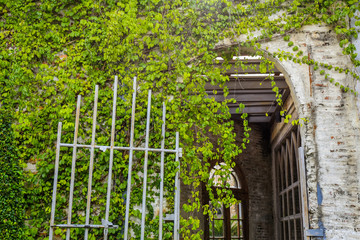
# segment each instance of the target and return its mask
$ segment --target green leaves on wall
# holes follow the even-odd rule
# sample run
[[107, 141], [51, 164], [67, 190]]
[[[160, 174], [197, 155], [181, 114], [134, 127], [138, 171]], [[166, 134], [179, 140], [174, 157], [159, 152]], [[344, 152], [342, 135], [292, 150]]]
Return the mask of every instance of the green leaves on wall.
[[[230, 66], [229, 60], [235, 55], [241, 55], [241, 47], [251, 48], [257, 55], [261, 54], [262, 43], [277, 38], [283, 38], [293, 50], [268, 53], [279, 60], [290, 60], [296, 63], [314, 65], [327, 79], [331, 69], [359, 79], [356, 73], [346, 69], [317, 62], [303, 55], [301, 48], [291, 41], [291, 33], [305, 25], [322, 23], [333, 26], [345, 54], [350, 56], [356, 66], [360, 64], [356, 59], [355, 47], [349, 40], [357, 35], [356, 30], [348, 26], [348, 17], [354, 16], [359, 7], [356, 1], [318, 1], [298, 0], [294, 1], [274, 0], [261, 1], [197, 0], [121, 0], [91, 1], [56, 0], [33, 1], [14, 0], [0, 2], [0, 109], [8, 108], [14, 120], [12, 127], [15, 147], [8, 154], [14, 164], [18, 158], [22, 164], [29, 162], [37, 166], [36, 172], [25, 172], [26, 198], [26, 216], [29, 226], [25, 232], [27, 239], [44, 239], [48, 231], [49, 211], [57, 126], [60, 120], [64, 125], [62, 142], [72, 142], [75, 104], [77, 94], [83, 95], [80, 134], [81, 141], [88, 142], [91, 127], [92, 94], [95, 84], [100, 84], [97, 143], [102, 144], [108, 143], [112, 96], [112, 78], [118, 74], [122, 86], [118, 95], [124, 100], [118, 102], [117, 135], [116, 144], [122, 145], [128, 143], [128, 135], [132, 77], [137, 76], [139, 80], [139, 99], [136, 120], [139, 126], [135, 133], [138, 139], [142, 138], [147, 90], [152, 89], [154, 93], [153, 142], [160, 140], [157, 122], [161, 122], [156, 109], [165, 100], [168, 104], [167, 128], [169, 132], [179, 131], [184, 150], [181, 176], [183, 183], [197, 187], [202, 182], [207, 183], [210, 162], [223, 161], [230, 166], [235, 158], [246, 146], [250, 129], [244, 116], [244, 145], [236, 146], [233, 125], [226, 102], [218, 103], [208, 98], [204, 88], [206, 81], [222, 86], [228, 79], [221, 74]], [[126, 169], [128, 158], [126, 154], [116, 154], [115, 181], [117, 191], [112, 195], [112, 206], [117, 206], [110, 220], [121, 225], [123, 219], [119, 218], [123, 212]], [[79, 203], [74, 210], [74, 221], [84, 221], [82, 201], [84, 197], [88, 164], [86, 151], [78, 151], [76, 199]], [[67, 201], [71, 152], [62, 148], [61, 168], [64, 174], [59, 181], [58, 209], [64, 209]], [[103, 210], [102, 197], [105, 185], [101, 183], [106, 177], [107, 153], [97, 152], [97, 168], [94, 177], [98, 180], [94, 187], [95, 195], [94, 204]], [[199, 225], [198, 219], [183, 219], [184, 232]], [[189, 211], [200, 208], [201, 204], [195, 193], [191, 201], [186, 207]], [[214, 59], [219, 56], [224, 58], [223, 68], [214, 68]], [[64, 221], [65, 211], [58, 211], [56, 221]], [[273, 87], [278, 97], [278, 104], [283, 104], [274, 80]], [[142, 179], [134, 173], [134, 184], [141, 185]], [[273, 64], [268, 61], [263, 61], [262, 72]], [[155, 217], [147, 222], [155, 228], [156, 213], [152, 213]], [[170, 195], [166, 197], [170, 207], [173, 200]], [[231, 195], [223, 195], [226, 201], [232, 201]], [[133, 205], [139, 204], [139, 198], [133, 197]], [[92, 221], [100, 221], [101, 215], [96, 215]], [[98, 238], [99, 232], [93, 231], [93, 238]], [[119, 236], [119, 232], [111, 231], [112, 236]], [[64, 231], [58, 230], [57, 235], [64, 236]], [[169, 173], [177, 167], [169, 165]], [[155, 174], [158, 168], [154, 163], [153, 170]], [[81, 235], [81, 231], [73, 230], [75, 234]], [[0, 131], [8, 131], [8, 125]], [[169, 192], [172, 187], [169, 177]], [[169, 135], [169, 146], [173, 136]], [[16, 228], [24, 225], [13, 224]], [[2, 214], [1, 219], [9, 219]], [[229, 90], [224, 88], [225, 96]]]

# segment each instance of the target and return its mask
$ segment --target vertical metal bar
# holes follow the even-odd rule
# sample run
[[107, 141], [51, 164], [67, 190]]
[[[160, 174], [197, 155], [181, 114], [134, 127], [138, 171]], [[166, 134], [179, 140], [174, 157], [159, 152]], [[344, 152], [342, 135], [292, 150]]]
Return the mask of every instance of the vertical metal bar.
[[145, 152], [144, 163], [143, 186], [142, 205], [142, 210], [141, 229], [141, 240], [144, 240], [145, 228], [146, 205], [147, 179], [148, 159], [149, 137], [150, 125], [151, 103], [151, 90], [148, 91], [148, 96], [147, 115], [146, 129], [145, 144]]
[[55, 215], [56, 199], [57, 186], [58, 178], [59, 161], [60, 149], [61, 135], [62, 123], [60, 122], [58, 123], [57, 142], [56, 151], [55, 168], [54, 173], [53, 192], [52, 201], [51, 212], [50, 227], [49, 236], [49, 240], [52, 240], [53, 238], [53, 228]]
[[[87, 199], [86, 216], [85, 224], [87, 225], [89, 224], [90, 214], [91, 196], [92, 186], [92, 182], [93, 168], [95, 143], [96, 127], [97, 108], [98, 98], [98, 86], [97, 84], [95, 88], [94, 107], [93, 117], [92, 134], [92, 138], [90, 152], [89, 174], [88, 185]], [[88, 234], [89, 230], [87, 227], [85, 230], [85, 234], [84, 239], [87, 240], [88, 238]]]
[[180, 199], [180, 182], [179, 175], [180, 171], [179, 152], [180, 151], [179, 146], [179, 134], [180, 133], [176, 132], [176, 161], [178, 164], [179, 165], [176, 173], [175, 180], [175, 206], [174, 213], [175, 217], [174, 222], [174, 240], [179, 240], [179, 225]]
[[163, 218], [163, 198], [164, 178], [164, 159], [165, 151], [164, 153], [165, 143], [165, 131], [166, 111], [166, 106], [164, 102], [163, 103], [163, 107], [162, 120], [163, 124], [162, 125], [162, 130], [161, 153], [160, 175], [161, 182], [160, 183], [160, 195], [159, 214], [159, 240], [163, 239], [162, 238]]
[[[113, 101], [112, 123], [111, 134], [110, 150], [109, 171], [108, 175], [107, 196], [106, 207], [105, 220], [105, 224], [108, 224], [109, 220], [110, 196], [111, 194], [112, 174], [113, 160], [114, 147], [115, 137], [115, 128], [116, 112], [117, 94], [118, 78], [119, 77], [115, 76], [114, 86]], [[105, 225], [104, 232], [104, 240], [107, 240], [108, 231], [108, 227], [106, 226]]]
[[[68, 213], [67, 224], [71, 224], [72, 214], [73, 197], [74, 187], [75, 175], [75, 171], [77, 152], [77, 141], [78, 135], [79, 121], [80, 111], [81, 95], [78, 95], [77, 101], [76, 114], [75, 125], [74, 136], [73, 145], [74, 143], [72, 158], [71, 178], [70, 183], [69, 203], [68, 209]], [[69, 240], [70, 238], [70, 233], [71, 229], [69, 228], [68, 227], [66, 235], [66, 239]]]
[[303, 238], [304, 240], [308, 240], [311, 238], [307, 236], [306, 235], [306, 231], [309, 227], [308, 210], [308, 199], [307, 195], [306, 176], [305, 159], [304, 152], [304, 148], [299, 146], [298, 150], [298, 154], [299, 174], [300, 186], [301, 198], [300, 196], [301, 204], [302, 220], [302, 224], [303, 230], [302, 228], [303, 234], [302, 232]]
[[135, 117], [135, 113], [136, 105], [135, 107], [136, 101], [136, 77], [134, 77], [133, 88], [132, 109], [131, 123], [130, 136], [130, 146], [129, 157], [128, 176], [126, 202], [126, 207], [124, 233], [124, 240], [127, 240], [128, 236], [129, 213], [130, 203], [131, 184], [132, 166], [134, 142], [134, 129]]

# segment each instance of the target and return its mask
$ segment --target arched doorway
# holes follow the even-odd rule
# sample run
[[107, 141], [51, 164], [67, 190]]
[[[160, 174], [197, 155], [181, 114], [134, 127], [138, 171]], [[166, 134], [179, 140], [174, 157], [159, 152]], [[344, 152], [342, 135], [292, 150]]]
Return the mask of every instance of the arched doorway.
[[217, 199], [217, 190], [227, 189], [231, 191], [234, 196], [239, 202], [231, 206], [227, 207], [220, 203], [215, 206], [209, 200], [208, 192], [205, 191], [204, 204], [209, 204], [210, 206], [216, 213], [213, 219], [211, 219], [206, 215], [206, 219], [204, 235], [204, 239], [208, 240], [219, 239], [233, 239], [244, 240], [248, 239], [248, 192], [246, 180], [239, 166], [236, 166], [230, 170], [231, 173], [229, 178], [225, 180], [221, 178], [221, 167], [223, 163], [213, 166], [210, 172], [210, 179], [213, 179], [214, 185], [212, 188], [212, 192]]
[[[244, 103], [250, 127], [252, 128], [250, 144], [239, 159], [235, 159], [236, 165], [244, 171], [240, 175], [247, 180], [247, 199], [241, 202], [246, 202], [247, 216], [247, 230], [244, 229], [245, 237], [226, 235], [227, 231], [231, 231], [231, 210], [223, 207], [216, 206], [219, 213], [213, 221], [206, 220], [204, 225], [205, 239], [304, 239], [304, 231], [307, 227], [307, 211], [306, 184], [301, 185], [300, 176], [305, 177], [305, 172], [300, 172], [299, 167], [304, 161], [299, 158], [298, 149], [301, 145], [300, 126], [293, 126], [291, 122], [285, 123], [284, 117], [281, 113], [284, 108], [295, 119], [299, 118], [295, 105], [296, 97], [292, 98], [291, 90], [287, 83], [288, 77], [283, 68], [277, 62], [273, 69], [268, 69], [267, 73], [261, 73], [260, 68], [262, 60], [260, 56], [234, 56], [232, 62], [242, 61], [242, 65], [252, 64], [251, 70], [238, 67], [227, 69], [225, 73], [230, 79], [224, 84], [228, 88], [229, 96], [222, 95], [221, 87], [207, 83], [206, 86], [209, 97], [213, 97], [218, 101], [223, 101], [228, 98], [234, 98], [237, 103], [228, 104], [232, 118], [238, 127], [237, 132], [241, 133], [241, 115], [236, 109], [240, 103]], [[272, 90], [274, 86], [270, 79], [274, 80], [282, 100], [282, 106], [278, 106], [276, 93]], [[223, 226], [222, 231], [214, 232], [217, 225]], [[217, 59], [221, 63], [221, 58]]]

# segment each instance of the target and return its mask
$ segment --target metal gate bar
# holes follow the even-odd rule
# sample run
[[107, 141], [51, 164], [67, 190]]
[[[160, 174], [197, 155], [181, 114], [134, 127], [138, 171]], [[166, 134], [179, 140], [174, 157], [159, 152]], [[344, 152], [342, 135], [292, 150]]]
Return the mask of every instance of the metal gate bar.
[[[74, 137], [74, 141], [73, 139], [74, 145], [73, 149], [72, 162], [71, 177], [69, 198], [69, 202], [68, 215], [67, 224], [71, 224], [72, 214], [73, 195], [74, 189], [75, 169], [76, 164], [77, 144], [77, 138], [79, 125], [80, 107], [81, 101], [81, 97], [79, 94], [77, 100], [76, 115], [75, 126]], [[70, 229], [67, 229], [66, 239], [69, 240], [70, 238]]]
[[53, 191], [52, 200], [51, 214], [50, 221], [49, 240], [52, 240], [53, 236], [53, 230], [55, 214], [56, 199], [57, 185], [58, 179], [59, 159], [60, 152], [61, 136], [62, 122], [59, 122], [58, 125], [57, 139], [56, 150], [55, 166], [54, 173]]
[[142, 210], [141, 229], [141, 240], [144, 240], [145, 230], [145, 225], [146, 205], [146, 197], [147, 179], [148, 159], [149, 136], [150, 122], [151, 101], [151, 90], [149, 90], [148, 97], [147, 114], [147, 118], [145, 142], [145, 146], [146, 150], [145, 149], [144, 169], [144, 182], [143, 186], [142, 205]]
[[[159, 218], [159, 240], [163, 239], [162, 238], [162, 230], [163, 222], [162, 224], [163, 218], [163, 197], [164, 177], [164, 156], [165, 154], [163, 150], [161, 153], [160, 178], [160, 199]], [[166, 112], [166, 108], [165, 103], [163, 103], [163, 107], [162, 120], [163, 124], [162, 125], [162, 134], [161, 149], [164, 150], [165, 146], [165, 128]]]
[[127, 235], [128, 235], [129, 212], [131, 192], [131, 184], [132, 164], [133, 153], [134, 147], [133, 148], [134, 140], [134, 129], [135, 115], [136, 95], [136, 77], [134, 78], [133, 87], [132, 110], [131, 123], [130, 139], [129, 160], [128, 172], [127, 193], [125, 218], [125, 222], [124, 239], [126, 240], [128, 239]]
[[[92, 136], [90, 152], [89, 176], [88, 181], [87, 205], [86, 210], [86, 216], [85, 225], [89, 225], [90, 215], [91, 196], [92, 188], [92, 177], [93, 173], [94, 155], [94, 151], [96, 128], [97, 109], [98, 97], [98, 87], [96, 84], [95, 88], [94, 105], [93, 117], [92, 130]], [[85, 235], [84, 239], [87, 240], [88, 236], [89, 228], [85, 228]]]
[[[182, 152], [181, 150], [176, 152], [176, 158], [175, 160], [178, 164], [178, 171], [176, 172], [175, 181], [175, 186], [176, 192], [175, 197], [174, 222], [174, 240], [179, 240], [179, 236], [178, 232], [180, 225], [180, 221], [179, 223], [180, 217], [180, 181], [179, 177], [180, 165], [179, 157], [182, 155], [179, 155], [183, 153]], [[176, 149], [180, 149], [179, 146], [179, 134], [180, 133], [176, 132]]]
[[[114, 88], [113, 101], [112, 123], [111, 132], [110, 151], [109, 170], [108, 177], [107, 196], [106, 207], [105, 220], [105, 224], [109, 224], [109, 214], [111, 193], [112, 179], [113, 156], [114, 151], [115, 133], [115, 128], [116, 112], [117, 98], [117, 94], [118, 78], [119, 77], [115, 76]], [[108, 234], [108, 228], [104, 228], [104, 240], [107, 240]]]
[[[92, 136], [91, 145], [78, 144], [77, 140], [79, 124], [81, 96], [79, 95], [77, 101], [75, 127], [73, 144], [61, 143], [61, 137], [62, 123], [59, 121], [58, 128], [56, 154], [51, 212], [49, 240], [53, 240], [54, 228], [67, 228], [66, 239], [70, 240], [70, 228], [85, 228], [85, 234], [84, 239], [87, 240], [89, 229], [94, 228], [104, 228], [104, 239], [107, 240], [108, 234], [108, 228], [118, 228], [118, 225], [113, 225], [109, 220], [113, 159], [114, 150], [129, 150], [129, 159], [126, 206], [124, 240], [128, 239], [129, 212], [131, 193], [131, 182], [133, 154], [134, 151], [145, 151], [144, 168], [144, 180], [142, 206], [141, 233], [141, 239], [144, 239], [145, 231], [146, 202], [147, 180], [147, 165], [149, 152], [161, 152], [160, 175], [161, 180], [160, 185], [159, 234], [159, 239], [162, 239], [163, 206], [164, 170], [164, 157], [165, 153], [176, 153], [175, 161], [179, 163], [179, 156], [181, 158], [182, 150], [179, 146], [179, 133], [176, 131], [176, 138], [175, 149], [165, 149], [165, 131], [166, 109], [165, 103], [163, 103], [162, 132], [161, 149], [149, 148], [150, 110], [151, 112], [151, 90], [149, 90], [148, 99], [145, 147], [134, 147], [135, 110], [136, 108], [136, 78], [134, 78], [133, 87], [132, 110], [130, 136], [130, 147], [114, 146], [115, 138], [115, 129], [116, 111], [117, 91], [118, 79], [116, 75], [114, 83], [113, 108], [112, 116], [111, 139], [110, 146], [106, 146], [96, 145], [95, 141], [98, 94], [98, 86], [95, 87], [94, 106], [92, 129]], [[110, 149], [109, 167], [107, 193], [105, 219], [102, 219], [102, 225], [90, 224], [90, 218], [92, 183], [92, 177], [94, 165], [94, 153], [95, 149], [99, 149], [103, 151]], [[71, 224], [72, 214], [73, 196], [75, 180], [76, 158], [77, 148], [90, 148], [90, 152], [89, 175], [85, 224]], [[69, 200], [67, 224], [55, 224], [55, 216], [56, 200], [60, 152], [60, 147], [72, 147], [73, 149], [71, 172]], [[175, 180], [174, 233], [174, 239], [179, 240], [179, 218], [180, 196], [179, 165]]]

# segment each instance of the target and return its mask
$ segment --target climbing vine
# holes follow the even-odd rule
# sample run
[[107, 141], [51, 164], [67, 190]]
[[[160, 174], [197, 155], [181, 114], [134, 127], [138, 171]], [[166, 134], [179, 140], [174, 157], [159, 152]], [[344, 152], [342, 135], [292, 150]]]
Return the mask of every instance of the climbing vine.
[[[96, 143], [108, 145], [111, 120], [112, 82], [114, 75], [118, 75], [121, 82], [117, 112], [117, 145], [128, 144], [132, 77], [137, 76], [139, 80], [139, 101], [137, 107], [137, 128], [135, 134], [136, 143], [142, 145], [147, 90], [152, 89], [155, 94], [152, 121], [153, 142], [159, 142], [161, 138], [160, 106], [163, 100], [168, 103], [167, 128], [169, 132], [179, 131], [184, 151], [181, 167], [181, 179], [184, 184], [193, 186], [194, 190], [189, 203], [182, 207], [187, 211], [202, 211], [211, 217], [209, 206], [201, 204], [197, 190], [203, 182], [210, 191], [209, 171], [210, 163], [224, 161], [226, 166], [233, 166], [233, 159], [245, 149], [250, 131], [244, 114], [244, 137], [242, 146], [234, 143], [236, 138], [227, 103], [235, 101], [230, 98], [220, 104], [211, 98], [206, 98], [205, 83], [223, 86], [228, 79], [222, 73], [233, 64], [229, 60], [238, 55], [241, 48], [251, 48], [255, 55], [263, 56], [264, 62], [261, 68], [264, 72], [274, 64], [264, 56], [262, 44], [277, 39], [287, 40], [290, 51], [267, 52], [274, 58], [313, 66], [325, 79], [344, 90], [357, 94], [350, 86], [344, 86], [331, 76], [332, 71], [349, 75], [358, 80], [359, 76], [353, 70], [330, 65], [325, 62], [317, 62], [307, 56], [291, 40], [290, 35], [306, 25], [317, 24], [331, 25], [338, 36], [340, 46], [356, 67], [360, 65], [352, 39], [357, 37], [357, 30], [349, 25], [349, 19], [356, 19], [355, 26], [360, 25], [356, 14], [359, 9], [358, 1], [352, 0], [292, 0], [248, 0], [240, 1], [218, 0], [106, 0], [102, 1], [86, 0], [81, 1], [65, 0], [14, 0], [0, 2], [0, 108], [11, 110], [13, 119], [14, 143], [20, 163], [37, 166], [35, 171], [25, 171], [26, 200], [26, 216], [25, 239], [43, 239], [48, 235], [55, 152], [57, 122], [63, 121], [63, 133], [62, 142], [72, 143], [74, 127], [74, 110], [77, 95], [83, 95], [79, 137], [83, 143], [90, 143], [93, 90], [97, 83], [100, 87], [98, 121]], [[112, 223], [122, 225], [124, 208], [128, 154], [115, 154], [114, 187], [111, 205], [116, 207], [110, 216]], [[76, 176], [75, 199], [79, 204], [74, 207], [73, 221], [84, 222], [84, 202], [88, 169], [87, 150], [77, 152], [79, 168]], [[100, 212], [104, 211], [104, 194], [108, 152], [96, 152], [96, 162], [93, 204]], [[66, 209], [72, 156], [70, 150], [63, 149], [60, 164], [62, 170], [59, 182], [58, 209]], [[189, 230], [199, 228], [199, 221], [195, 216], [181, 221], [184, 239], [201, 239], [201, 230], [195, 233]], [[147, 232], [156, 232], [157, 227], [155, 211], [150, 203], [148, 207], [151, 216], [147, 220]], [[140, 162], [134, 168], [134, 186], [141, 186], [142, 178], [135, 174], [142, 167]], [[223, 202], [230, 204], [237, 201], [226, 191], [221, 197]], [[173, 182], [169, 177], [167, 201], [171, 207]], [[57, 212], [56, 221], [66, 222], [66, 210]], [[132, 206], [139, 205], [141, 192], [134, 191]], [[220, 56], [224, 59], [222, 68], [214, 68], [214, 59]], [[154, 175], [158, 172], [159, 167], [155, 162], [157, 155], [152, 155], [154, 163], [150, 168]], [[274, 80], [271, 80], [279, 102], [282, 106], [281, 96]], [[169, 172], [174, 172], [177, 166], [171, 164], [173, 156], [168, 155]], [[149, 188], [154, 196], [158, 194], [154, 188], [158, 183], [154, 180]], [[99, 239], [102, 231], [92, 231], [91, 239]], [[172, 147], [174, 135], [169, 134], [167, 145]], [[111, 236], [121, 236], [121, 231], [110, 230]], [[59, 228], [55, 233], [63, 239], [65, 232]], [[95, 213], [92, 221], [101, 222], [101, 216]], [[135, 234], [139, 232], [139, 225], [132, 223]], [[134, 208], [131, 214], [138, 217], [139, 211]], [[74, 234], [82, 235], [81, 231], [73, 230]], [[172, 229], [171, 224], [166, 224], [165, 228]], [[229, 91], [224, 87], [225, 97]], [[238, 66], [244, 67], [239, 60]]]
[[24, 237], [24, 187], [23, 176], [20, 165], [21, 160], [17, 157], [16, 147], [13, 142], [13, 134], [11, 126], [11, 120], [10, 114], [2, 109], [0, 109], [0, 153], [1, 157], [0, 166], [1, 170], [0, 177], [0, 231], [2, 238], [7, 239], [20, 239]]

